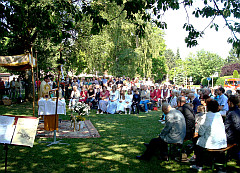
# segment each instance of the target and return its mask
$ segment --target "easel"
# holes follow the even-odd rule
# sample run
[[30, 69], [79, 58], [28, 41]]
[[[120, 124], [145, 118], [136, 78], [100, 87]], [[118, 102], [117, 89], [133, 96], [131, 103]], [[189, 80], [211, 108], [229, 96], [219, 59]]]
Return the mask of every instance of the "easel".
[[[5, 117], [15, 117], [14, 122], [13, 124], [15, 125], [13, 130], [10, 132], [12, 132], [11, 135], [11, 139], [10, 141], [6, 143], [7, 142], [0, 143], [3, 144], [3, 150], [5, 150], [5, 173], [7, 173], [7, 165], [8, 161], [7, 157], [8, 155], [9, 145], [13, 145], [17, 146], [19, 145], [29, 147], [33, 147], [33, 144], [35, 137], [35, 135], [26, 134], [29, 135], [32, 137], [34, 136], [32, 143], [32, 144], [26, 143], [22, 143], [24, 142], [19, 143], [15, 140], [15, 136], [19, 130], [20, 129], [16, 130], [17, 129], [16, 124], [17, 126], [17, 122], [19, 118], [22, 119], [30, 119], [28, 118], [34, 119], [34, 121], [37, 120], [37, 122], [32, 122], [30, 123], [35, 123], [35, 128], [32, 130], [37, 130], [38, 119], [34, 117], [32, 118], [31, 117], [27, 118], [23, 117], [25, 118], [20, 118], [20, 116], [13, 116], [9, 115]], [[30, 137], [29, 138], [30, 140]], [[14, 140], [14, 143], [13, 141]]]
[[7, 173], [7, 157], [8, 151], [9, 147], [8, 149], [8, 144], [5, 144], [3, 149], [5, 150], [5, 173]]

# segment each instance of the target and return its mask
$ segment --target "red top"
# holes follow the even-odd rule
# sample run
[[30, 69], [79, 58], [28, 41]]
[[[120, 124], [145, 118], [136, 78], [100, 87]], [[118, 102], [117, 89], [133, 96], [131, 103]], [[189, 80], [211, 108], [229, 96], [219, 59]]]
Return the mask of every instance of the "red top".
[[78, 100], [81, 102], [86, 102], [87, 98], [87, 91], [83, 91], [85, 92], [81, 91], [80, 93], [80, 97], [81, 97], [83, 98]]
[[100, 92], [100, 97], [103, 97], [108, 98], [110, 94], [108, 90], [107, 89], [105, 93], [102, 92], [104, 91]]
[[161, 90], [160, 89], [156, 89], [154, 90], [157, 97], [157, 98], [161, 98]]
[[87, 97], [87, 91], [83, 91], [85, 92], [81, 91], [80, 93], [80, 97]]
[[156, 96], [155, 98], [156, 94], [155, 90], [151, 90], [150, 93], [150, 97], [153, 101], [157, 101], [157, 97]]

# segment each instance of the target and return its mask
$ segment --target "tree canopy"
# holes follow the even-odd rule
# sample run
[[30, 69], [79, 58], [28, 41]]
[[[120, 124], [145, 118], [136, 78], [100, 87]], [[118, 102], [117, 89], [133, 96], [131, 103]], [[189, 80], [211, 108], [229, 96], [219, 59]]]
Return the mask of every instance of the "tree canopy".
[[[219, 56], [204, 52], [197, 53], [197, 56], [202, 58], [189, 57], [186, 61], [181, 60], [179, 53], [174, 57], [169, 49], [165, 52], [166, 46], [163, 39], [164, 32], [161, 30], [167, 27], [166, 21], [161, 21], [161, 16], [169, 9], [177, 10], [184, 7], [187, 13], [186, 7], [195, 6], [199, 6], [191, 13], [196, 17], [213, 18], [209, 26], [218, 30], [218, 24], [214, 22], [217, 17], [222, 17], [226, 25], [232, 32], [232, 37], [227, 40], [232, 43], [234, 50], [233, 56], [229, 57], [229, 63], [240, 51], [240, 43], [238, 37], [240, 30], [239, 17], [240, 19], [240, 2], [232, 0], [199, 0], [199, 1], [187, 0], [84, 0], [0, 0], [0, 51], [1, 55], [10, 55], [23, 53], [28, 49], [30, 52], [32, 46], [38, 50], [39, 66], [45, 71], [51, 71], [56, 64], [57, 57], [59, 56], [58, 50], [62, 50], [65, 63], [66, 70], [78, 73], [83, 72], [90, 72], [90, 73], [107, 71], [114, 75], [123, 75], [149, 77], [153, 77], [160, 80], [167, 72], [186, 73], [186, 75], [196, 76], [196, 79], [208, 75], [206, 71], [198, 72], [191, 65], [197, 59], [200, 69], [207, 68], [211, 74], [213, 69], [207, 67], [205, 61], [211, 62], [210, 67], [219, 66], [213, 63], [212, 58], [219, 58]], [[182, 25], [188, 33], [185, 42], [188, 47], [196, 46], [198, 38], [204, 35], [203, 31], [199, 31], [188, 21]]]

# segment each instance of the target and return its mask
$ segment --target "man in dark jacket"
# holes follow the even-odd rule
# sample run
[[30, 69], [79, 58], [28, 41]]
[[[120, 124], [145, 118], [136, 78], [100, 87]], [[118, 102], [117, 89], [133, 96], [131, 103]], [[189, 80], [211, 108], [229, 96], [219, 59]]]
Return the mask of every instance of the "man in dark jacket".
[[238, 144], [238, 145], [237, 149], [236, 147], [232, 150], [230, 155], [231, 155], [237, 160], [237, 164], [240, 165], [240, 148], [239, 150], [240, 142], [240, 110], [238, 107], [240, 101], [238, 97], [239, 96], [231, 95], [228, 100], [229, 110], [229, 111], [226, 117], [225, 123], [225, 128], [227, 139], [227, 143], [230, 144]]
[[233, 144], [235, 143], [240, 144], [240, 109], [238, 108], [239, 100], [238, 96], [232, 95], [229, 98], [228, 102], [229, 108], [229, 113], [227, 115], [225, 122], [225, 127], [227, 138], [227, 143]]
[[181, 96], [179, 97], [178, 97], [177, 101], [178, 109], [184, 116], [186, 123], [186, 135], [185, 139], [190, 140], [192, 139], [195, 131], [195, 115], [193, 109], [190, 105], [191, 104], [187, 104], [186, 101], [185, 97]]
[[150, 160], [157, 150], [160, 150], [161, 156], [163, 160], [167, 159], [168, 143], [178, 143], [182, 144], [185, 136], [186, 134], [186, 126], [184, 117], [181, 112], [172, 107], [167, 103], [165, 101], [162, 106], [162, 111], [165, 113], [166, 117], [166, 125], [160, 134], [158, 138], [154, 138], [151, 140], [149, 144], [144, 144], [147, 148], [143, 155], [135, 157], [138, 159], [141, 160]]

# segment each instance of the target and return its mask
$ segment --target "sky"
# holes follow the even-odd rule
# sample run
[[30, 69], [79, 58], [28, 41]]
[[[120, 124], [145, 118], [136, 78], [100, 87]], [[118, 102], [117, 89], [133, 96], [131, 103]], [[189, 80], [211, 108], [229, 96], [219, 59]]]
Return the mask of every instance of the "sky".
[[[203, 50], [218, 54], [220, 56], [225, 59], [227, 58], [232, 47], [232, 44], [227, 43], [227, 39], [232, 35], [231, 31], [228, 29], [223, 18], [221, 17], [216, 17], [214, 21], [216, 23], [219, 25], [219, 30], [217, 31], [213, 28], [208, 27], [204, 32], [203, 37], [198, 39], [198, 45], [196, 47], [188, 48], [184, 40], [188, 34], [183, 27], [184, 23], [187, 23], [187, 14], [183, 7], [178, 10], [168, 10], [161, 19], [167, 23], [167, 29], [164, 30], [165, 34], [164, 38], [168, 49], [172, 49], [175, 54], [176, 54], [178, 47], [179, 49], [181, 58], [184, 59], [191, 53], [195, 54], [198, 51]], [[211, 18], [205, 19], [207, 18], [196, 18], [192, 14], [192, 10], [195, 8], [191, 8], [187, 8], [189, 19], [189, 23], [193, 25], [197, 30], [202, 31], [208, 26], [212, 19]]]

